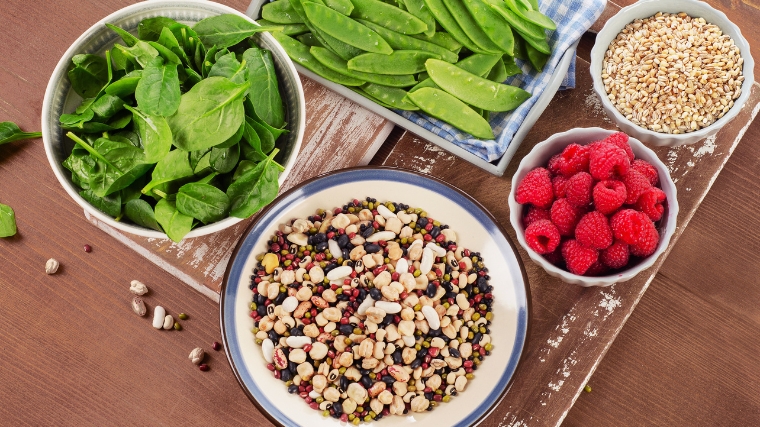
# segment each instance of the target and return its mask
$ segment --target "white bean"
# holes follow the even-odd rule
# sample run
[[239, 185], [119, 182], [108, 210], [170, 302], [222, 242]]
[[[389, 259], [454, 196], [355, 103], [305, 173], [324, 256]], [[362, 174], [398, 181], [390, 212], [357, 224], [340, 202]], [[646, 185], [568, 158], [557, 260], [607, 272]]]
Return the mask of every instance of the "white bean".
[[166, 313], [165, 309], [161, 306], [156, 306], [154, 309], [154, 315], [152, 325], [155, 329], [162, 329]]

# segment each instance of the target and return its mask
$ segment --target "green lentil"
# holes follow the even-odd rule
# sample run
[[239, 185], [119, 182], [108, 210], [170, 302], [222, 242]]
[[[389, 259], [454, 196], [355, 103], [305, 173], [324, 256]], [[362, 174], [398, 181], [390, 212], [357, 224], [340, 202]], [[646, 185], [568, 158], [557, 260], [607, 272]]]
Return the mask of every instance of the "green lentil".
[[322, 412], [322, 416], [324, 417], [328, 417], [330, 415], [330, 411], [329, 410], [325, 410]]
[[427, 341], [423, 341], [422, 346], [426, 348], [429, 348], [430, 347], [430, 343]]
[[303, 280], [306, 281], [310, 280], [310, 275], [308, 273], [304, 273], [303, 276]]
[[345, 367], [341, 367], [339, 370], [340, 375], [341, 374], [344, 374], [346, 370], [346, 368]]
[[360, 423], [360, 419], [361, 418], [357, 417], [352, 421], [352, 424], [357, 425], [361, 424]]
[[256, 311], [257, 309], [257, 304], [254, 302], [250, 303], [250, 307], [249, 305], [251, 311]]
[[480, 314], [476, 312], [477, 313], [473, 313], [472, 318], [473, 321], [476, 321], [480, 319]]
[[353, 414], [349, 414], [348, 417], [349, 421], [353, 421], [355, 419], [355, 415], [352, 413]]
[[415, 278], [420, 276], [421, 275], [421, 271], [418, 269], [416, 269], [413, 274], [413, 275]]
[[442, 399], [443, 402], [449, 402], [451, 399], [450, 395], [445, 395]]
[[413, 221], [409, 223], [409, 227], [413, 229], [417, 226], [415, 221]]
[[173, 328], [174, 326], [174, 329], [178, 331], [183, 329], [182, 328], [182, 327], [179, 322], [175, 322]]
[[420, 303], [419, 303], [414, 306], [414, 311], [420, 311], [422, 306], [421, 305]]
[[335, 290], [336, 295], [341, 295], [343, 292], [343, 288], [339, 287], [339, 288]]
[[358, 406], [356, 410], [356, 412], [359, 412], [360, 413], [364, 411], [364, 408], [362, 406]]
[[258, 339], [255, 340], [255, 341], [257, 345], [261, 345], [263, 341], [264, 340]]
[[489, 342], [490, 343], [487, 343], [484, 347], [486, 351], [491, 351], [493, 349], [493, 345]]
[[321, 404], [324, 400], [325, 399], [321, 396], [316, 398], [316, 402]]
[[474, 374], [470, 373], [468, 373], [464, 376], [469, 380], [470, 380], [474, 378]]
[[585, 384], [584, 391], [591, 394], [592, 390], [591, 386], [587, 384], [586, 386]]
[[290, 266], [292, 264], [292, 260], [285, 260], [284, 265], [286, 267]]
[[485, 317], [487, 321], [491, 321], [493, 318], [493, 313], [491, 312], [487, 312]]
[[350, 345], [354, 342], [349, 338], [346, 338], [344, 342], [345, 342], [346, 345]]
[[184, 320], [186, 320], [188, 317], [188, 315], [184, 313], [181, 313], [178, 315], [179, 319]]
[[434, 222], [433, 220], [433, 225], [437, 227], [438, 227], [442, 224], [439, 221], [435, 220]]
[[358, 327], [353, 330], [353, 333], [357, 335], [361, 335], [363, 331], [359, 328]]
[[288, 387], [293, 384], [293, 381], [291, 380], [289, 380], [285, 382], [285, 385]]
[[310, 312], [306, 312], [304, 315], [305, 318], [309, 318], [311, 317], [311, 313]]
[[414, 386], [408, 386], [407, 390], [410, 392], [412, 392], [416, 391], [416, 387]]
[[331, 330], [330, 334], [335, 337], [335, 336], [339, 335], [339, 331], [336, 329], [332, 331]]
[[468, 339], [472, 340], [474, 336], [474, 334], [471, 330], [469, 333], [468, 331]]

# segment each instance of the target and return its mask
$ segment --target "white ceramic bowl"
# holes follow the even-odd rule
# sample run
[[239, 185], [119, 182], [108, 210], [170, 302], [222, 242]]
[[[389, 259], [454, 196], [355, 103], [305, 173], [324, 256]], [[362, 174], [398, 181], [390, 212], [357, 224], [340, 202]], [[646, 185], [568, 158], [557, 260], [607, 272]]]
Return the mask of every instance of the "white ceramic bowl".
[[653, 151], [631, 136], [628, 142], [636, 158], [645, 160], [656, 168], [659, 175], [660, 187], [667, 197], [667, 202], [663, 216], [657, 228], [660, 235], [660, 240], [654, 253], [621, 271], [611, 275], [594, 277], [573, 274], [552, 264], [528, 246], [524, 237], [524, 227], [522, 222], [525, 206], [516, 202], [515, 193], [517, 186], [530, 171], [537, 167], [546, 167], [548, 160], [554, 155], [562, 152], [566, 146], [572, 143], [583, 145], [603, 139], [616, 131], [599, 128], [577, 128], [553, 135], [548, 139], [538, 144], [522, 159], [514, 176], [508, 202], [510, 210], [510, 222], [515, 230], [520, 245], [525, 249], [532, 260], [544, 268], [549, 275], [559, 278], [568, 283], [584, 286], [606, 286], [629, 280], [642, 271], [650, 267], [665, 250], [676, 228], [678, 211], [677, 191], [667, 168], [659, 159]]
[[[165, 234], [154, 230], [115, 220], [93, 206], [79, 195], [80, 189], [71, 182], [71, 173], [61, 164], [69, 155], [74, 144], [65, 135], [59, 124], [59, 118], [62, 113], [70, 113], [80, 104], [81, 98], [70, 87], [67, 70], [73, 56], [82, 53], [102, 54], [116, 42], [122, 43], [119, 36], [104, 25], [110, 23], [135, 33], [139, 22], [144, 19], [159, 16], [165, 16], [189, 25], [208, 17], [223, 14], [235, 14], [254, 22], [239, 11], [211, 1], [199, 0], [189, 0], [181, 1], [164, 0], [141, 2], [121, 9], [104, 18], [82, 34], [65, 52], [51, 75], [43, 101], [41, 122], [44, 145], [49, 162], [58, 180], [70, 196], [91, 215], [103, 222], [120, 230], [145, 237], [166, 238]], [[260, 33], [253, 38], [258, 45], [272, 52], [281, 92], [285, 103], [288, 134], [282, 137], [278, 143], [282, 153], [278, 157], [285, 168], [279, 177], [279, 184], [283, 183], [293, 167], [302, 142], [305, 125], [305, 103], [303, 89], [294, 65], [280, 45], [267, 33]], [[185, 238], [196, 237], [216, 232], [238, 223], [242, 219], [230, 217], [221, 221], [193, 229]]]
[[475, 372], [475, 377], [467, 384], [467, 388], [449, 403], [440, 405], [430, 412], [408, 414], [404, 416], [390, 416], [375, 422], [361, 424], [368, 426], [468, 426], [479, 423], [495, 406], [505, 394], [522, 354], [528, 330], [529, 287], [519, 255], [502, 228], [479, 204], [460, 191], [441, 181], [412, 172], [397, 169], [364, 167], [337, 171], [306, 182], [283, 194], [253, 222], [241, 239], [229, 262], [221, 293], [221, 329], [228, 359], [242, 388], [259, 408], [276, 424], [289, 426], [336, 427], [346, 425], [333, 418], [324, 418], [296, 395], [289, 395], [283, 382], [276, 379], [265, 367], [266, 363], [251, 331], [254, 323], [249, 314], [253, 294], [250, 288], [252, 269], [257, 265], [256, 256], [267, 251], [267, 241], [281, 223], [311, 215], [319, 208], [332, 208], [342, 206], [352, 199], [372, 197], [380, 201], [390, 200], [425, 209], [430, 216], [448, 225], [457, 233], [459, 245], [480, 252], [489, 272], [494, 298], [492, 309], [495, 316], [490, 327], [494, 348]]
[[[643, 142], [658, 146], [676, 146], [694, 143], [716, 133], [725, 125], [736, 117], [749, 97], [754, 81], [754, 62], [750, 52], [750, 45], [742, 35], [740, 29], [728, 19], [724, 13], [713, 8], [705, 2], [693, 0], [642, 0], [622, 9], [614, 16], [608, 20], [603, 28], [597, 35], [591, 54], [591, 63], [590, 67], [594, 90], [601, 100], [604, 111], [611, 117], [621, 130]], [[626, 118], [616, 109], [608, 98], [601, 76], [604, 56], [610, 44], [625, 26], [637, 19], [643, 19], [654, 15], [659, 12], [677, 13], [684, 12], [691, 16], [704, 18], [707, 22], [718, 26], [724, 33], [729, 35], [740, 50], [743, 60], [743, 74], [745, 79], [742, 85], [741, 94], [734, 102], [734, 106], [721, 118], [710, 125], [697, 131], [681, 134], [670, 134], [655, 132], [635, 124]]]

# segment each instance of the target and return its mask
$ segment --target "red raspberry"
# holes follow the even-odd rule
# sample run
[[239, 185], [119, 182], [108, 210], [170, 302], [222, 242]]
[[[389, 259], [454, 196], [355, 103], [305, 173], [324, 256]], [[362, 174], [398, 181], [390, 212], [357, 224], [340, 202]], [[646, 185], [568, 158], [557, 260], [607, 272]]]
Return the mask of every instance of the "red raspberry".
[[561, 251], [561, 245], [558, 245], [558, 246], [553, 252], [545, 254], [543, 254], [543, 257], [552, 264], [555, 265], [560, 265], [563, 261], [563, 259]]
[[595, 179], [600, 181], [612, 178], [616, 176], [618, 177], [625, 176], [630, 168], [630, 160], [625, 150], [613, 144], [603, 142], [599, 143], [595, 143], [590, 150], [589, 159], [589, 169], [590, 173]]
[[519, 185], [516, 191], [516, 201], [521, 204], [529, 203], [541, 208], [549, 209], [554, 199], [553, 189], [550, 174], [547, 169], [538, 167], [534, 169], [527, 174]]
[[598, 251], [584, 246], [573, 239], [571, 239], [564, 242], [561, 247], [562, 254], [568, 269], [571, 273], [579, 275], [585, 274], [590, 267], [598, 260]]
[[625, 185], [621, 182], [616, 180], [606, 180], [597, 183], [593, 190], [593, 199], [596, 209], [603, 214], [608, 215], [612, 214], [624, 204], [627, 194]]
[[619, 269], [624, 267], [628, 264], [629, 258], [629, 245], [620, 240], [615, 240], [615, 242], [609, 247], [600, 252], [600, 259], [603, 264], [612, 269]]
[[613, 242], [613, 234], [607, 219], [605, 215], [597, 211], [592, 211], [583, 216], [578, 223], [575, 230], [575, 237], [578, 242], [583, 245], [595, 249], [604, 249], [610, 246]]
[[648, 178], [652, 186], [657, 186], [659, 182], [659, 176], [656, 168], [652, 165], [646, 161], [642, 159], [635, 159], [631, 165], [631, 169], [638, 171]]
[[558, 164], [560, 173], [566, 177], [570, 177], [579, 172], [588, 172], [589, 160], [589, 150], [588, 146], [583, 146], [573, 143], [566, 147], [561, 154]]
[[640, 196], [635, 205], [636, 210], [646, 213], [652, 221], [658, 221], [661, 219], [664, 212], [664, 207], [662, 203], [666, 200], [666, 196], [664, 192], [658, 188], [652, 187]]
[[601, 276], [607, 273], [607, 271], [610, 269], [600, 261], [598, 260], [589, 267], [585, 274], [587, 276]]
[[541, 220], [550, 220], [550, 213], [548, 209], [537, 208], [537, 207], [531, 205], [526, 208], [526, 212], [527, 211], [523, 218], [523, 223], [524, 227], [527, 227], [534, 222]]
[[630, 170], [628, 174], [622, 178], [625, 185], [627, 194], [625, 204], [631, 205], [636, 203], [636, 202], [642, 194], [651, 188], [651, 185], [646, 176], [635, 170]]
[[629, 136], [622, 132], [617, 132], [607, 137], [604, 141], [608, 143], [612, 144], [624, 150], [628, 156], [629, 160], [632, 161], [634, 160], [634, 154], [629, 144]]
[[553, 252], [556, 249], [560, 242], [560, 235], [555, 225], [550, 220], [538, 220], [529, 225], [525, 231], [525, 238], [529, 247], [540, 254], [545, 254]]
[[551, 157], [549, 161], [548, 160], [547, 168], [552, 174], [556, 175], [560, 173], [560, 167], [559, 165], [561, 161], [561, 153], [555, 155]]
[[644, 238], [650, 227], [653, 227], [653, 223], [646, 214], [630, 209], [622, 209], [613, 215], [610, 220], [610, 224], [615, 238], [621, 240], [630, 245], [637, 244], [640, 240]]
[[558, 199], [566, 197], [566, 190], [568, 178], [561, 175], [556, 175], [552, 180], [553, 189], [555, 198]]
[[591, 201], [591, 197], [593, 182], [594, 182], [592, 176], [586, 172], [579, 172], [569, 178], [566, 187], [566, 198], [571, 204], [577, 207], [587, 207]]
[[650, 226], [645, 231], [638, 243], [630, 246], [630, 251], [632, 255], [639, 257], [646, 257], [652, 255], [655, 251], [659, 242], [659, 234], [654, 226], [654, 224], [650, 222]]
[[584, 211], [571, 205], [567, 200], [563, 198], [555, 201], [550, 210], [550, 219], [555, 224], [561, 236], [573, 236], [577, 224]]

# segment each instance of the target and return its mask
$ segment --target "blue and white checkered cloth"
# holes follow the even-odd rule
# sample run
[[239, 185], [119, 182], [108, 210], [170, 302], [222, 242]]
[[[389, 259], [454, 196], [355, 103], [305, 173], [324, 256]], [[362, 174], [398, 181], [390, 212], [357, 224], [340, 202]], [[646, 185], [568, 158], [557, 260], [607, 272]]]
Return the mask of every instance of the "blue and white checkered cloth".
[[[540, 4], [540, 10], [557, 24], [557, 29], [548, 33], [549, 38], [548, 42], [552, 49], [552, 53], [542, 73], [538, 73], [528, 64], [517, 59], [517, 64], [522, 68], [523, 74], [510, 77], [504, 83], [521, 87], [533, 95], [516, 109], [510, 112], [491, 115], [490, 124], [497, 136], [496, 140], [483, 140], [477, 139], [441, 121], [428, 116], [407, 111], [398, 111], [402, 116], [462, 148], [488, 161], [496, 160], [505, 153], [518, 129], [530, 110], [543, 92], [567, 49], [581, 37], [600, 16], [606, 5], [606, 0], [542, 0]], [[575, 58], [573, 58], [566, 76], [562, 83], [561, 90], [575, 87]]]

